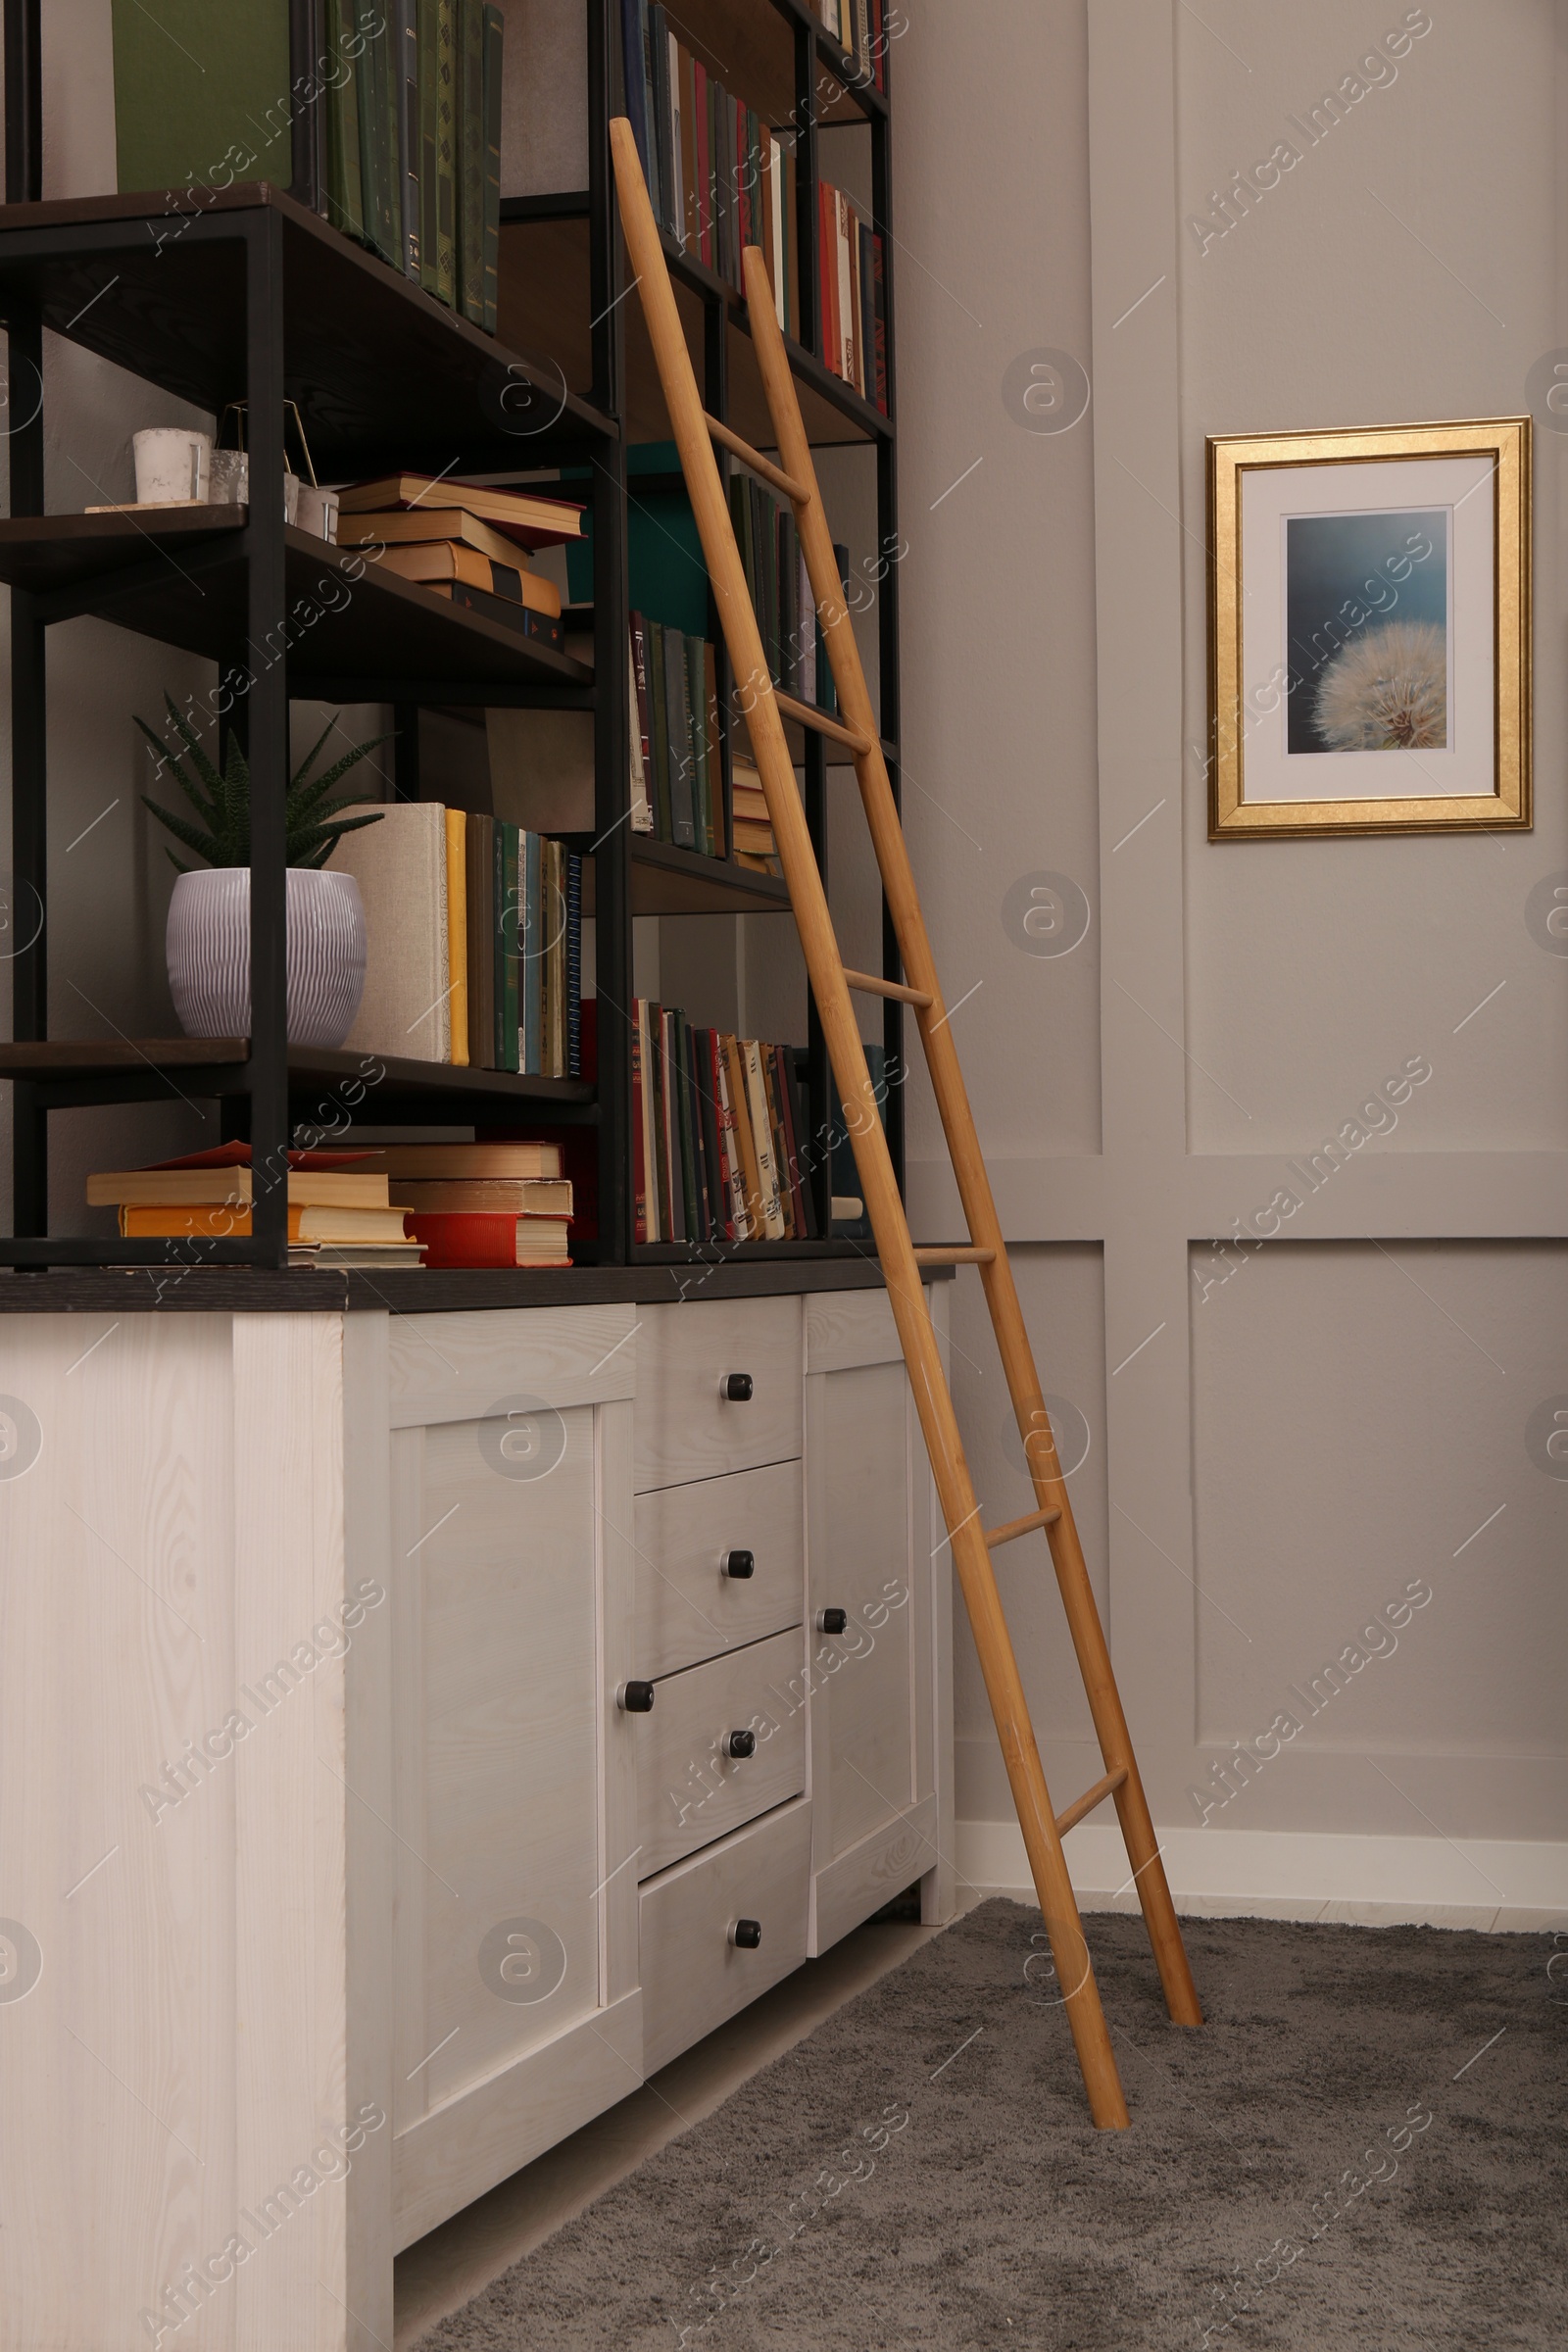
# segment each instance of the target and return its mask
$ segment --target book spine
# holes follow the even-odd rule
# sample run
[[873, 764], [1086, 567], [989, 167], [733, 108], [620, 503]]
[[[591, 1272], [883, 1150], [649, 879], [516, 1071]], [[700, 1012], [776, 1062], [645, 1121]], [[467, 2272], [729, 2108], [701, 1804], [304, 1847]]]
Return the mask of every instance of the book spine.
[[818, 181], [818, 245], [820, 317], [818, 322], [821, 355], [824, 365], [837, 373], [836, 353], [839, 347], [837, 320], [837, 217], [836, 192], [828, 182]]
[[448, 950], [451, 1062], [458, 1066], [468, 1066], [470, 1058], [467, 973], [466, 819], [463, 810], [448, 808], [444, 811], [448, 911]]
[[659, 1092], [655, 1009], [647, 1000], [639, 1000], [639, 1016], [641, 1032], [644, 1101], [644, 1144], [646, 1167], [646, 1189], [649, 1241], [654, 1242], [669, 1237], [661, 1209]]
[[628, 712], [630, 767], [630, 825], [634, 833], [652, 833], [653, 819], [648, 788], [649, 749], [647, 731], [644, 663], [639, 652], [642, 642], [641, 614], [631, 614], [628, 636]]
[[796, 1239], [792, 1195], [789, 1182], [781, 1107], [778, 1100], [775, 1061], [776, 1048], [770, 1044], [759, 1043], [759, 1059], [772, 1146], [774, 1177], [783, 1228], [782, 1239]]
[[517, 863], [518, 992], [518, 1060], [513, 1065], [525, 1074], [540, 1076], [540, 981], [538, 901], [538, 835], [518, 828]]
[[686, 252], [694, 259], [701, 259], [702, 233], [702, 204], [699, 183], [698, 108], [696, 81], [696, 60], [683, 46], [679, 51], [681, 85], [682, 191], [685, 204], [683, 244]]
[[718, 1243], [730, 1238], [728, 1189], [719, 1140], [717, 1107], [713, 1088], [712, 1032], [705, 1027], [693, 1031], [694, 1078], [704, 1151], [705, 1180], [707, 1187], [710, 1240]]
[[875, 401], [879, 412], [885, 416], [889, 414], [884, 246], [881, 234], [873, 231], [871, 235], [871, 254], [873, 296], [873, 338]]
[[632, 130], [644, 175], [657, 218], [658, 207], [648, 133], [645, 69], [644, 0], [620, 0], [624, 109]]
[[567, 936], [568, 925], [565, 852], [560, 841], [548, 841], [550, 884], [549, 946], [552, 1018], [549, 1062], [550, 1074], [560, 1079], [568, 1076]]
[[851, 215], [848, 197], [841, 191], [835, 191], [836, 261], [837, 265], [836, 286], [838, 336], [834, 365], [835, 370], [848, 384], [855, 384], [855, 341], [851, 248]]
[[665, 1239], [679, 1241], [686, 1239], [678, 1132], [675, 1119], [676, 1098], [672, 1061], [673, 1029], [668, 1008], [655, 1006], [658, 1026], [658, 1048], [660, 1137], [661, 1220]]
[[772, 242], [771, 267], [776, 318], [781, 331], [787, 330], [785, 251], [783, 148], [781, 140], [769, 133], [769, 163], [771, 198]]
[[489, 950], [485, 917], [489, 905], [489, 873], [483, 862], [485, 840], [482, 819], [476, 815], [467, 816], [465, 831], [465, 901], [467, 959], [467, 1004], [469, 1059], [473, 1066], [489, 1066], [489, 1033], [485, 1026], [485, 994], [482, 977], [482, 959]]
[[805, 1239], [814, 1242], [820, 1238], [814, 1204], [812, 1178], [812, 1141], [807, 1089], [796, 1073], [794, 1052], [785, 1047], [784, 1059], [787, 1104], [792, 1138], [793, 1165], [799, 1179], [799, 1204], [800, 1230]]
[[397, 0], [397, 41], [393, 59], [397, 84], [399, 203], [403, 270], [416, 283], [420, 275], [420, 226], [417, 0]]
[[524, 1068], [520, 1054], [520, 994], [524, 969], [522, 930], [523, 911], [521, 857], [522, 837], [519, 826], [507, 822], [503, 827], [506, 843], [506, 882], [507, 904], [504, 1039], [507, 1056], [502, 1066], [514, 1073]]
[[649, 1239], [647, 1180], [647, 1162], [644, 1128], [645, 1114], [643, 1057], [643, 1001], [634, 998], [630, 1036], [632, 1124], [632, 1165], [634, 1223], [633, 1239], [636, 1244], [646, 1244]]
[[745, 1239], [764, 1239], [761, 1182], [749, 1106], [742, 1041], [730, 1033], [722, 1034], [726, 1086], [733, 1121], [733, 1132], [739, 1156]]
[[673, 208], [670, 105], [668, 78], [668, 36], [663, 8], [656, 1], [648, 10], [649, 80], [653, 112], [650, 129], [651, 144], [657, 156], [659, 202], [656, 212], [662, 229], [670, 234]]
[[353, 0], [330, 0], [331, 36], [334, 55], [334, 77], [326, 92], [326, 216], [341, 232], [360, 242], [366, 238], [361, 173], [359, 85], [365, 70], [363, 56], [350, 59], [345, 48], [354, 28]]
[[692, 59], [692, 79], [694, 184], [697, 201], [697, 256], [706, 267], [712, 268], [712, 223], [710, 204], [709, 81], [706, 70], [700, 60]]
[[438, 203], [439, 0], [417, 0], [417, 74], [420, 152], [420, 285], [433, 295], [439, 292], [437, 209]]
[[687, 672], [692, 722], [693, 763], [694, 847], [701, 855], [713, 856], [713, 845], [706, 683], [706, 645], [702, 639], [691, 638], [686, 641]]
[[502, 122], [505, 23], [501, 7], [491, 4], [484, 6], [482, 34], [483, 197], [480, 267], [481, 280], [480, 320], [486, 332], [495, 335], [498, 330]]
[[676, 1008], [671, 1014], [677, 1126], [680, 1140], [680, 1176], [685, 1232], [682, 1238], [695, 1242], [706, 1241], [703, 1193], [691, 1077], [690, 1051], [690, 1031], [683, 1012]]
[[472, 323], [482, 325], [484, 317], [484, 248], [486, 131], [484, 97], [484, 0], [460, 0], [460, 64], [456, 181], [458, 240], [457, 281], [461, 314]]
[[647, 646], [649, 690], [654, 774], [655, 838], [666, 843], [673, 841], [669, 762], [669, 731], [665, 703], [665, 668], [662, 625], [656, 621], [645, 622]]
[[805, 1189], [796, 1117], [791, 1064], [793, 1056], [788, 1046], [774, 1045], [773, 1050], [776, 1099], [781, 1130], [782, 1165], [790, 1202], [792, 1239], [807, 1239]]
[[574, 851], [566, 854], [566, 984], [567, 1029], [566, 1076], [575, 1079], [581, 1076], [581, 886], [582, 862], [580, 854]]
[[748, 1237], [743, 1185], [729, 1095], [722, 1035], [716, 1031], [708, 1032], [711, 1089], [717, 1125], [719, 1161], [723, 1191], [724, 1239], [743, 1242]]
[[762, 1222], [767, 1240], [783, 1240], [785, 1231], [760, 1050], [759, 1040], [742, 1040], [748, 1106], [758, 1166]]
[[505, 1047], [506, 979], [508, 906], [506, 877], [506, 829], [502, 820], [491, 820], [491, 981], [492, 1046], [490, 1066], [501, 1071], [508, 1067]]
[[677, 847], [695, 848], [692, 795], [692, 745], [686, 641], [680, 631], [669, 625], [663, 631], [665, 662], [665, 701], [670, 743], [669, 763], [672, 838]]
[[671, 213], [670, 227], [672, 236], [678, 244], [684, 245], [687, 198], [683, 113], [684, 93], [681, 71], [681, 49], [674, 35], [670, 32], [666, 37], [666, 64], [671, 173], [670, 204]]
[[721, 858], [727, 855], [723, 798], [722, 744], [718, 711], [716, 651], [711, 643], [703, 643], [703, 681], [708, 756], [709, 813], [709, 856]]
[[437, 141], [436, 175], [437, 197], [437, 296], [450, 307], [455, 305], [457, 290], [456, 221], [457, 200], [458, 48], [457, 0], [437, 0], [437, 85], [436, 96]]

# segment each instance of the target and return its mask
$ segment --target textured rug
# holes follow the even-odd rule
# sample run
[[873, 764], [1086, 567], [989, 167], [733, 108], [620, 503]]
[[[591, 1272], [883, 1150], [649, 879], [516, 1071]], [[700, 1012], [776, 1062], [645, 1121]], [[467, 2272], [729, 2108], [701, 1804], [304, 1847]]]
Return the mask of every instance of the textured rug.
[[1088, 1930], [1133, 2120], [1129, 2132], [1100, 2134], [1090, 2126], [1037, 1911], [994, 1899], [917, 1951], [422, 2340], [421, 2352], [869, 2352], [872, 2347], [1008, 2347], [1023, 2352], [1142, 2352], [1143, 2346], [1368, 2352], [1566, 2346], [1568, 1986], [1547, 1978], [1552, 1937], [1239, 1921], [1183, 1923], [1208, 2024], [1194, 2034], [1168, 2025], [1140, 1919], [1097, 1915]]

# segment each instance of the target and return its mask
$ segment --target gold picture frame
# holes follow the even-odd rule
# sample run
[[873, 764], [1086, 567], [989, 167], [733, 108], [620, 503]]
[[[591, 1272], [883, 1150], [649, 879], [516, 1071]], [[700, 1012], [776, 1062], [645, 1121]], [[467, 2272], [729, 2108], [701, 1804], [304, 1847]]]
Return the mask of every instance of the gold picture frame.
[[1210, 840], [1473, 829], [1528, 829], [1532, 822], [1531, 419], [1513, 418], [1207, 438]]

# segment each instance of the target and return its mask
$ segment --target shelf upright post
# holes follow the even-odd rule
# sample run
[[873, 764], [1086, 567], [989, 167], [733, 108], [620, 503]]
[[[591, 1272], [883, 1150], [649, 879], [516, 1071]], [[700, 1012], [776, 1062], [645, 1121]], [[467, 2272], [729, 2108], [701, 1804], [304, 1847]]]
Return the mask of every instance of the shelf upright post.
[[587, 0], [591, 346], [594, 402], [618, 420], [615, 440], [591, 451], [595, 644], [594, 742], [595, 777], [594, 867], [599, 1130], [599, 1257], [603, 1263], [628, 1264], [634, 1246], [634, 1204], [631, 1168], [632, 916], [629, 825], [628, 623], [623, 309], [624, 253], [614, 194], [609, 136], [610, 118], [625, 105], [615, 0]]
[[284, 434], [284, 316], [281, 216], [269, 205], [246, 218], [244, 236], [247, 327], [246, 366], [250, 458], [250, 506], [245, 531], [251, 789], [251, 1053], [249, 1074], [253, 1174], [253, 1237], [258, 1264], [287, 1265], [287, 1159], [289, 1117], [286, 1025], [286, 874], [285, 799], [289, 767], [285, 557], [282, 484]]
[[[899, 528], [896, 433], [879, 436], [876, 442], [879, 597], [879, 720], [883, 738], [902, 748], [899, 604], [903, 544]], [[894, 241], [892, 229], [892, 104], [885, 115], [870, 113], [873, 222], [880, 235], [883, 281], [883, 309], [889, 417], [896, 424], [897, 406], [894, 377]], [[907, 1068], [904, 1054], [906, 1007], [890, 999], [884, 1004], [884, 1041], [889, 1082], [886, 1117], [888, 1147], [901, 1196], [906, 1192]], [[896, 930], [884, 891], [882, 900], [883, 974], [890, 979], [903, 978]], [[899, 758], [887, 762], [894, 804], [902, 811], [902, 783]], [[890, 82], [889, 62], [884, 51], [884, 91]]]
[[4, 0], [5, 160], [6, 203], [11, 204], [40, 200], [42, 189], [41, 0]]
[[[46, 629], [33, 595], [14, 588], [11, 597], [12, 814], [10, 907], [14, 1039], [40, 1042], [48, 1036], [47, 757]], [[10, 510], [14, 516], [45, 512], [42, 331], [36, 308], [13, 298], [8, 317], [9, 394], [13, 415], [22, 418], [9, 435]], [[32, 1087], [19, 1083], [14, 1090], [13, 1167], [13, 1229], [18, 1236], [44, 1236], [48, 1230], [48, 1119]]]

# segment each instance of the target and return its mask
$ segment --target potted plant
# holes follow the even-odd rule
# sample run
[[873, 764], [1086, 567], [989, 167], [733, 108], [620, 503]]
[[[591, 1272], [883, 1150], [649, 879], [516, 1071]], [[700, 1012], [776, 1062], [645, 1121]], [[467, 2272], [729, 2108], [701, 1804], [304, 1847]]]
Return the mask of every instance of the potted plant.
[[[194, 824], [143, 796], [144, 804], [178, 840], [208, 861], [208, 870], [193, 869], [168, 850], [178, 874], [168, 913], [166, 963], [176, 1012], [186, 1035], [210, 1037], [250, 1035], [250, 776], [248, 760], [236, 735], [230, 737], [223, 772], [208, 759], [193, 728], [166, 693], [170, 721], [185, 747], [175, 754], [142, 719], [135, 720], [162, 760], [167, 760], [201, 823]], [[322, 868], [343, 833], [379, 821], [379, 812], [343, 817], [353, 796], [327, 798], [334, 784], [386, 737], [362, 742], [318, 776], [311, 773], [335, 721], [330, 722], [289, 784], [285, 803], [287, 1035], [290, 1045], [341, 1046], [357, 1014], [366, 971], [366, 919], [355, 878]]]

